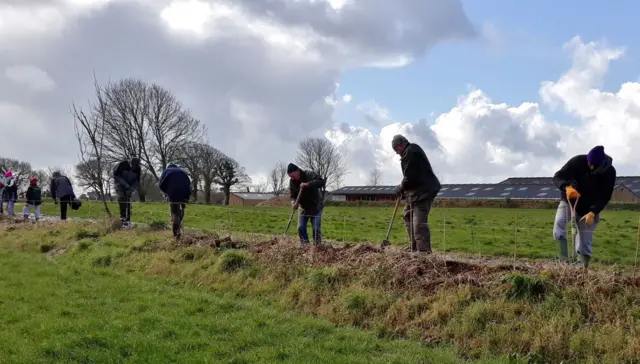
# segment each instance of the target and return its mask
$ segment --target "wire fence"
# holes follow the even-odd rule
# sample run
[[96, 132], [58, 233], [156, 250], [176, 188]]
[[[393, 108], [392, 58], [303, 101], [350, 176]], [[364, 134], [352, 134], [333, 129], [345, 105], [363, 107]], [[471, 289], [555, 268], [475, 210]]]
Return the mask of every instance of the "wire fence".
[[[514, 264], [520, 259], [533, 258], [558, 259], [558, 246], [554, 239], [555, 210], [484, 209], [444, 208], [433, 208], [429, 215], [429, 228], [431, 232], [431, 245], [434, 251], [443, 253], [454, 252], [466, 253], [480, 259], [499, 256], [512, 259]], [[185, 226], [208, 230], [279, 235], [284, 234], [287, 223], [292, 216], [292, 210], [285, 207], [242, 207], [186, 203]], [[640, 258], [640, 214], [633, 212], [626, 213], [617, 211], [608, 216], [606, 211], [601, 215], [605, 216], [594, 231], [578, 231], [578, 236], [595, 233], [593, 244], [594, 261], [609, 264], [634, 265], [634, 274]], [[320, 219], [323, 239], [343, 243], [378, 243], [384, 240], [393, 207], [369, 207], [363, 208], [343, 207], [325, 208]], [[132, 211], [132, 221], [148, 223], [157, 220], [169, 219], [169, 203], [155, 202], [129, 202], [134, 205]], [[102, 201], [83, 200], [83, 207], [78, 211], [68, 211], [69, 216], [96, 219], [106, 217]], [[410, 246], [409, 234], [404, 224], [402, 211], [398, 211], [391, 232], [390, 239], [393, 244]], [[298, 219], [301, 215], [299, 210], [294, 213], [287, 235], [296, 237], [298, 228]], [[51, 200], [44, 200], [41, 212], [54, 219], [56, 211]], [[570, 251], [573, 247], [570, 231], [570, 218], [564, 228]], [[119, 216], [118, 202], [109, 201], [108, 205], [113, 215]], [[16, 200], [16, 215], [20, 215], [26, 200]], [[639, 216], [637, 222], [630, 218], [635, 215]]]

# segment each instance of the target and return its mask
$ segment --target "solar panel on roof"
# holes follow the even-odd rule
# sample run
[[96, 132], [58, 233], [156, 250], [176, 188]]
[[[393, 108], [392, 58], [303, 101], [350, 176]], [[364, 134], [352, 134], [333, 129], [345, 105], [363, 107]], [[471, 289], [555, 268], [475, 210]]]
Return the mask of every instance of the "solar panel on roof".
[[548, 194], [545, 192], [542, 193], [540, 193], [536, 196], [541, 197], [542, 197]]
[[512, 187], [508, 187], [503, 190], [508, 191], [510, 191], [514, 189]]
[[483, 190], [487, 191], [493, 190], [493, 187], [488, 187]]
[[449, 189], [446, 187], [445, 187], [441, 189], [441, 191], [445, 191]]
[[460, 187], [455, 187], [457, 188], [453, 188], [453, 191], [457, 191], [460, 190]]
[[544, 187], [540, 189], [542, 190], [540, 191], [546, 191], [550, 189], [549, 187]]
[[504, 192], [506, 193], [502, 193], [501, 196], [506, 196], [510, 194], [510, 192]]
[[480, 188], [477, 187], [473, 187], [475, 188], [471, 188], [471, 191], [476, 191]]
[[528, 187], [523, 187], [518, 189], [521, 191], [523, 191], [528, 189]]
[[469, 196], [475, 195], [475, 192], [470, 192], [465, 195]]

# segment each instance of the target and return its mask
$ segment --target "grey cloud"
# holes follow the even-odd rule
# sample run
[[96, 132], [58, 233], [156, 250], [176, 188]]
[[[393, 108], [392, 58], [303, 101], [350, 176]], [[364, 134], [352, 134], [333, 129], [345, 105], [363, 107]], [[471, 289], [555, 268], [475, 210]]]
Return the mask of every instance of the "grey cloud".
[[[62, 36], [42, 38], [39, 43], [13, 43], [1, 49], [16, 49], [0, 57], [0, 69], [15, 65], [35, 63], [49, 74], [57, 86], [55, 92], [43, 96], [0, 82], [0, 102], [13, 105], [11, 110], [28, 110], [31, 119], [37, 119], [43, 124], [32, 123], [39, 130], [30, 132], [24, 124], [24, 113], [14, 112], [0, 115], [0, 126], [5, 130], [13, 130], [16, 124], [23, 127], [2, 146], [21, 158], [41, 165], [73, 163], [77, 161], [77, 149], [69, 107], [72, 102], [84, 106], [91, 97], [94, 71], [100, 83], [125, 77], [134, 77], [160, 84], [173, 91], [188, 108], [209, 127], [209, 140], [217, 147], [235, 157], [252, 173], [266, 172], [275, 161], [292, 159], [298, 140], [309, 135], [321, 135], [334, 125], [332, 106], [325, 103], [324, 98], [333, 92], [344, 66], [349, 60], [337, 63], [307, 60], [291, 60], [285, 52], [276, 52], [262, 40], [245, 34], [233, 33], [199, 42], [190, 42], [168, 33], [157, 12], [150, 11], [148, 4], [140, 5], [133, 1], [118, 1], [75, 19], [65, 27]], [[261, 17], [270, 17], [288, 25], [312, 27], [319, 35], [333, 38], [350, 48], [384, 56], [409, 52], [418, 55], [438, 41], [456, 36], [469, 36], [471, 29], [458, 1], [357, 1], [353, 7], [346, 7], [338, 18], [315, 12], [320, 5], [303, 2], [274, 2], [240, 0], [232, 2]], [[321, 43], [322, 49], [335, 54], [340, 53], [330, 43]], [[393, 31], [397, 22], [409, 27], [402, 35]], [[29, 136], [33, 147], [24, 148], [23, 134]], [[30, 5], [55, 4], [59, 2], [38, 0]]]

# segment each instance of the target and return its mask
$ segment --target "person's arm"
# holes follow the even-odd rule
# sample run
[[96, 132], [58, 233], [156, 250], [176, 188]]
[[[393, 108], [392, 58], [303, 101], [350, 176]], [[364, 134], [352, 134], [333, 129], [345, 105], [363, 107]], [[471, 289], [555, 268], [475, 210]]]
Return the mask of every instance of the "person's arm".
[[51, 198], [55, 200], [56, 198], [56, 188], [55, 179], [52, 179], [50, 183], [50, 190]]
[[554, 174], [553, 181], [553, 185], [560, 190], [563, 191], [569, 186], [575, 187], [575, 180], [574, 176], [579, 162], [579, 156], [575, 156], [568, 161]]
[[609, 202], [612, 196], [614, 190], [616, 179], [616, 172], [613, 166], [609, 167], [614, 171], [606, 175], [607, 179], [605, 185], [601, 191], [597, 191], [597, 197], [594, 202], [589, 208], [590, 211], [597, 215], [604, 209]]
[[168, 171], [166, 168], [161, 175], [159, 181], [159, 187], [162, 192], [166, 193], [167, 189], [167, 187], [166, 185], [168, 181], [167, 182]]
[[318, 174], [314, 172], [308, 172], [309, 182], [307, 182], [307, 186], [310, 188], [321, 188], [325, 186], [325, 180]]
[[290, 196], [290, 200], [295, 201], [297, 197], [297, 190], [294, 183], [292, 179], [290, 179], [289, 182], [289, 188]]

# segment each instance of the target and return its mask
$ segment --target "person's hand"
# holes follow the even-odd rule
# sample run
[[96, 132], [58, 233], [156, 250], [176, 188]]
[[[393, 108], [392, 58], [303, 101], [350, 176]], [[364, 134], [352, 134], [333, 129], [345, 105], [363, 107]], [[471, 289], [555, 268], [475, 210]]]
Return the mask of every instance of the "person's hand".
[[579, 198], [580, 196], [579, 192], [574, 188], [572, 186], [568, 186], [565, 190], [567, 198], [567, 199], [571, 199], [571, 200]]
[[580, 221], [584, 221], [585, 222], [587, 226], [589, 226], [593, 225], [595, 219], [595, 215], [593, 212], [589, 212], [580, 219]]
[[292, 208], [294, 211], [298, 209], [299, 207], [299, 203], [293, 202], [292, 207]]
[[301, 183], [300, 188], [301, 188], [303, 189], [308, 187], [310, 185], [307, 183]]
[[403, 192], [403, 188], [401, 184], [395, 187], [395, 192], [397, 196], [402, 196]]

